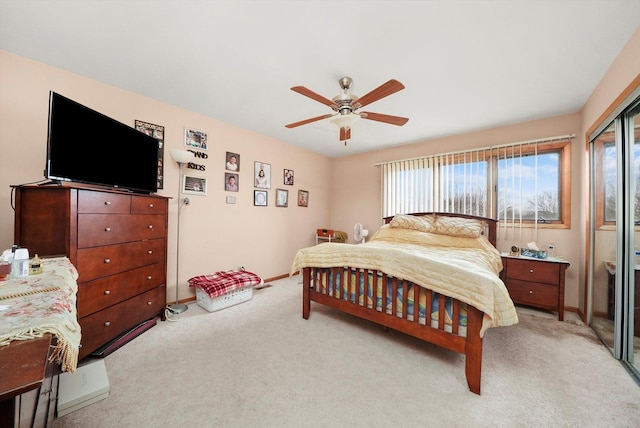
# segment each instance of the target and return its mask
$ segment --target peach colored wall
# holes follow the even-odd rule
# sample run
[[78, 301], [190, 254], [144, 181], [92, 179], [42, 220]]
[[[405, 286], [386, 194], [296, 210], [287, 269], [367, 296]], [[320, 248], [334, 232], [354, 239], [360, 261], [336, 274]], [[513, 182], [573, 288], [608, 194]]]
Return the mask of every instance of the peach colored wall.
[[[190, 196], [191, 204], [183, 207], [181, 215], [180, 282], [180, 299], [192, 296], [193, 292], [186, 287], [186, 280], [193, 276], [242, 266], [267, 278], [288, 273], [297, 249], [314, 244], [314, 232], [318, 225], [328, 224], [330, 196], [329, 179], [331, 160], [306, 150], [241, 129], [222, 122], [0, 50], [0, 190], [0, 249], [8, 248], [13, 242], [14, 214], [10, 205], [10, 185], [42, 180], [45, 165], [49, 90], [53, 90], [127, 124], [133, 125], [136, 119], [165, 126], [165, 184], [159, 194], [171, 197], [169, 212], [168, 299], [175, 299], [176, 217], [178, 182], [178, 166], [169, 158], [168, 149], [184, 147], [184, 126], [207, 132], [209, 141], [208, 159], [196, 161], [206, 166], [205, 172], [184, 169], [191, 174], [208, 178], [208, 196]], [[253, 207], [253, 161], [260, 161], [271, 164], [272, 179], [268, 207]], [[224, 192], [224, 163], [226, 150], [241, 155], [240, 192]], [[289, 189], [289, 208], [275, 207], [275, 188]], [[297, 207], [297, 189], [309, 190], [309, 208]], [[295, 186], [284, 186], [281, 180], [284, 168], [295, 170]], [[236, 204], [226, 204], [226, 195], [236, 196]], [[87, 155], [83, 161], [91, 163], [91, 156]]]
[[[378, 168], [373, 164], [387, 161], [417, 157], [426, 155], [509, 143], [570, 134], [576, 134], [576, 139], [572, 140], [571, 163], [571, 182], [575, 183], [580, 181], [580, 171], [579, 158], [576, 154], [583, 144], [579, 137], [580, 129], [580, 116], [576, 113], [545, 119], [436, 139], [408, 145], [333, 160], [331, 212], [331, 228], [349, 231], [351, 240], [354, 222], [360, 222], [373, 232], [381, 225], [380, 181]], [[539, 247], [546, 247], [552, 240], [557, 246], [558, 252], [575, 266], [581, 254], [573, 243], [578, 241], [579, 231], [573, 226], [570, 230], [547, 229], [539, 228], [537, 242]], [[519, 230], [515, 235], [510, 229], [505, 232], [499, 229], [498, 250], [505, 251], [513, 244], [524, 246], [529, 242], [536, 240], [533, 229], [524, 229], [520, 240]], [[566, 296], [565, 305], [569, 307], [578, 307], [578, 271], [570, 267], [566, 276]], [[572, 218], [576, 215], [576, 207], [580, 199], [577, 192], [571, 192]]]

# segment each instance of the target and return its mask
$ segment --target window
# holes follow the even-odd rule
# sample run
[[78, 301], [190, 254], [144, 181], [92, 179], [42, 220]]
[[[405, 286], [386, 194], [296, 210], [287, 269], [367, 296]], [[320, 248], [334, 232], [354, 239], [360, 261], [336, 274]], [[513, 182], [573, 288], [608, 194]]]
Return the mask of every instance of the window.
[[[615, 122], [613, 122], [593, 142], [594, 150], [596, 185], [597, 192], [595, 196], [596, 202], [596, 227], [600, 227], [608, 225], [614, 225], [616, 221], [616, 201], [618, 193], [617, 184], [617, 153], [615, 145], [616, 131]], [[634, 193], [635, 197], [634, 212], [636, 225], [640, 224], [640, 175], [636, 172]], [[633, 129], [633, 151], [632, 153], [634, 165], [640, 165], [640, 128]]]
[[550, 148], [545, 149], [528, 147], [514, 147], [510, 150], [498, 151], [497, 205], [498, 219], [508, 219], [526, 222], [551, 223], [561, 221], [561, 212], [562, 190], [561, 192], [562, 174], [561, 162], [562, 156], [562, 149]]
[[381, 164], [383, 187], [383, 217], [401, 213], [436, 211], [463, 213], [496, 218], [503, 222], [527, 224], [552, 224], [569, 226], [569, 181], [570, 141], [567, 136], [552, 141], [525, 143], [431, 156], [423, 158], [392, 162]]

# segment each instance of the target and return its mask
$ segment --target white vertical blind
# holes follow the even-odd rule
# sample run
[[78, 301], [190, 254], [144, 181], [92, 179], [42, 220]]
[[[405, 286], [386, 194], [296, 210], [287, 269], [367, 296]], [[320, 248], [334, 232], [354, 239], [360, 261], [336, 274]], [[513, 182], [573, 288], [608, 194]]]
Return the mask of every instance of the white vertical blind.
[[[533, 203], [535, 236], [537, 240], [539, 215], [538, 210], [538, 143], [571, 140], [575, 135], [560, 136], [456, 152], [452, 152], [377, 164], [381, 169], [383, 200], [383, 216], [391, 216], [399, 213], [422, 212], [456, 212], [497, 218], [501, 222], [500, 235], [505, 239], [522, 241], [523, 214], [525, 208], [524, 185], [530, 186], [532, 179], [535, 192], [535, 198]], [[523, 160], [527, 154], [534, 154], [533, 173], [531, 177], [525, 174], [531, 167], [524, 167]]]

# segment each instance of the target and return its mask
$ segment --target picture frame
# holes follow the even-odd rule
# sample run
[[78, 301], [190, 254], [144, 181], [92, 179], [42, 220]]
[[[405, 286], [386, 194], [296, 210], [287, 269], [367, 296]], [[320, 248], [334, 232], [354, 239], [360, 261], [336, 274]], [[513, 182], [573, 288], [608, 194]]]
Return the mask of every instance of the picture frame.
[[305, 190], [299, 190], [298, 193], [298, 206], [304, 207], [308, 207], [309, 196], [309, 192]]
[[207, 194], [207, 179], [202, 177], [198, 177], [185, 175], [183, 178], [182, 194], [200, 195], [203, 196]]
[[282, 189], [276, 189], [276, 207], [288, 207], [288, 190]]
[[224, 190], [230, 192], [238, 192], [239, 190], [239, 174], [233, 173], [225, 173], [224, 175], [225, 179], [224, 186]]
[[240, 172], [240, 155], [236, 153], [228, 152], [227, 150], [225, 157], [225, 170], [233, 172]]
[[254, 190], [254, 206], [268, 206], [268, 192], [263, 190]]
[[259, 162], [255, 161], [254, 164], [254, 188], [269, 189], [271, 188], [271, 165], [263, 162]]
[[294, 171], [290, 169], [284, 169], [283, 172], [283, 184], [286, 185], [293, 185], [294, 183]]
[[194, 129], [189, 128], [185, 128], [185, 146], [201, 150], [205, 150], [208, 148], [207, 141], [207, 135], [205, 132]]
[[139, 120], [134, 120], [134, 126], [137, 130], [155, 138], [158, 142], [158, 166], [157, 189], [163, 189], [164, 175], [164, 136], [165, 130], [164, 126], [153, 124]]

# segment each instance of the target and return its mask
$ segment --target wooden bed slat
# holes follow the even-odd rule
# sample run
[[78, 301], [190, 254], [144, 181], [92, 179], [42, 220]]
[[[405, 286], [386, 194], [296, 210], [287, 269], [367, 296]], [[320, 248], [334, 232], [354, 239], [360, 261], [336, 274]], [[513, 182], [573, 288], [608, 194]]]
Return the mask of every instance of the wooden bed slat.
[[458, 334], [459, 328], [459, 301], [455, 299], [452, 299], [452, 333], [456, 335]]

